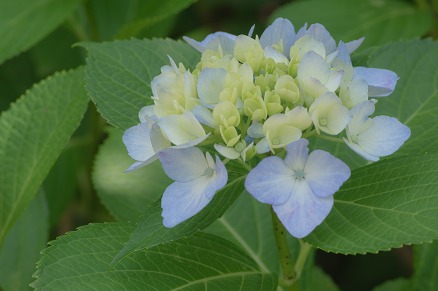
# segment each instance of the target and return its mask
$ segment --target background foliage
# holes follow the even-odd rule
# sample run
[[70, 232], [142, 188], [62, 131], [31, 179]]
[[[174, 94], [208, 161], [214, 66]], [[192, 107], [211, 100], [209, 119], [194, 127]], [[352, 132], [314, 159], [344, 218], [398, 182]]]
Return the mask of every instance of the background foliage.
[[[7, 291], [31, 289], [58, 290], [62, 288], [121, 289], [147, 288], [191, 290], [203, 285], [214, 290], [276, 290], [279, 268], [268, 207], [256, 202], [242, 190], [246, 170], [231, 164], [230, 183], [202, 213], [170, 231], [162, 226], [158, 199], [170, 181], [158, 163], [129, 174], [122, 173], [132, 163], [121, 141], [122, 131], [137, 123], [138, 109], [151, 102], [150, 81], [168, 61], [167, 55], [191, 68], [196, 64], [199, 54], [179, 39], [185, 34], [198, 40], [218, 30], [245, 35], [253, 24], [258, 34], [277, 17], [289, 18], [296, 28], [316, 22], [324, 24], [336, 40], [348, 41], [365, 36], [365, 42], [353, 57], [355, 64], [394, 70], [400, 77], [396, 90], [391, 96], [380, 101], [377, 114], [394, 115], [411, 128], [412, 136], [394, 157], [369, 165], [340, 147], [318, 141], [314, 146], [333, 150], [354, 169], [352, 177], [335, 196], [335, 206], [329, 217], [306, 241], [320, 249], [311, 253], [300, 282], [302, 290], [436, 290], [438, 286], [438, 182], [437, 177], [438, 43], [438, 1], [378, 0], [237, 1], [201, 0], [165, 0], [155, 1], [127, 0], [0, 0], [0, 208], [0, 289]], [[298, 241], [290, 238], [290, 247], [295, 257], [300, 246]]]

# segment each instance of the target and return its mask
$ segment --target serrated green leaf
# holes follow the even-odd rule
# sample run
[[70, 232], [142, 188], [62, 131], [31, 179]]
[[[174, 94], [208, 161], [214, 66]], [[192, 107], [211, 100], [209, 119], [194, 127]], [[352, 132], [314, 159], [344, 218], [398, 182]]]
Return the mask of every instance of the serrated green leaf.
[[422, 291], [433, 290], [438, 290], [438, 241], [434, 241], [433, 243], [428, 243], [414, 246], [414, 270], [413, 282], [414, 290]]
[[[391, 280], [384, 283], [374, 288], [373, 287], [373, 291], [407, 291], [418, 290], [416, 289], [412, 289], [411, 282], [412, 281], [406, 278], [396, 278], [398, 279]], [[427, 289], [430, 290], [434, 290], [432, 289]]]
[[427, 154], [401, 158], [385, 160], [353, 171], [350, 178], [335, 195], [334, 207], [326, 220], [305, 239], [315, 246], [326, 251], [347, 254], [365, 253], [370, 252], [374, 253], [403, 245], [420, 243], [438, 238], [438, 154]]
[[248, 257], [242, 254], [241, 250], [225, 240], [211, 235], [199, 234], [187, 239], [183, 239], [170, 243], [157, 246], [148, 250], [139, 251], [130, 255], [114, 267], [110, 267], [110, 263], [134, 228], [126, 223], [112, 223], [89, 225], [62, 237], [55, 241], [51, 242], [52, 246], [45, 250], [42, 259], [38, 265], [38, 270], [35, 274], [36, 280], [32, 285], [37, 290], [59, 290], [68, 287], [69, 290], [82, 290], [86, 289], [99, 290], [229, 290], [275, 290], [277, 283], [274, 275], [260, 272], [254, 262]]
[[28, 285], [32, 280], [32, 275], [34, 272], [36, 263], [40, 258], [40, 252], [45, 246], [48, 239], [48, 233], [49, 229], [48, 220], [48, 213], [45, 196], [41, 190], [31, 202], [28, 208], [16, 222], [6, 237], [3, 245], [0, 249], [0, 288], [6, 291], [19, 290], [30, 290]]
[[174, 41], [169, 39], [139, 40], [132, 39], [125, 41], [118, 41], [107, 43], [87, 43], [81, 44], [89, 50], [86, 71], [86, 87], [88, 92], [102, 116], [111, 124], [122, 130], [126, 129], [139, 123], [138, 112], [142, 107], [152, 103], [150, 83], [153, 78], [160, 73], [160, 68], [165, 65], [170, 65], [168, 56], [172, 57], [176, 63], [182, 62], [186, 68], [193, 67], [201, 55], [188, 45], [182, 42]]
[[127, 38], [140, 35], [139, 33], [164, 20], [180, 12], [198, 0], [163, 0], [161, 1], [152, 1], [142, 2], [143, 4], [141, 8], [142, 12], [140, 12], [141, 15], [135, 20], [122, 26], [114, 37], [118, 39]]
[[281, 7], [272, 14], [269, 21], [271, 22], [278, 17], [288, 18], [294, 25], [296, 29], [305, 24], [319, 23], [323, 24], [336, 40], [350, 41], [365, 36], [365, 41], [360, 49], [383, 44], [396, 40], [418, 38], [422, 36], [428, 32], [431, 25], [431, 13], [427, 10], [420, 10], [413, 5], [405, 1], [388, 0], [384, 1], [340, 0], [312, 0], [308, 1], [297, 1]]
[[135, 171], [127, 173], [123, 172], [134, 162], [128, 155], [125, 147], [122, 141], [122, 132], [114, 128], [109, 128], [109, 137], [101, 147], [96, 157], [92, 177], [93, 183], [102, 202], [116, 219], [121, 220], [137, 220], [153, 202], [160, 198], [165, 189], [173, 181], [167, 177], [158, 161]]
[[58, 73], [36, 85], [23, 96], [7, 111], [0, 116], [0, 245], [8, 231], [19, 216], [25, 209], [33, 197], [72, 134], [78, 126], [87, 107], [88, 101], [83, 85], [83, 71], [79, 69], [73, 71]]
[[438, 77], [438, 66], [434, 65], [438, 63], [438, 42], [430, 40], [419, 40], [417, 41], [406, 41], [394, 43], [380, 48], [370, 55], [368, 63], [369, 66], [389, 69], [395, 71], [399, 75], [400, 79], [393, 94], [387, 97], [379, 99], [379, 102], [376, 107], [376, 115], [387, 115], [396, 117], [402, 122], [411, 128], [411, 136], [405, 143], [397, 153], [398, 155], [422, 153], [426, 152], [435, 151], [438, 147], [438, 141], [437, 137], [438, 127]]
[[60, 24], [64, 21], [67, 16], [73, 12], [82, 0], [65, 0], [61, 1], [55, 0], [35, 0], [31, 1], [25, 0], [17, 0], [13, 1], [0, 1], [0, 40], [0, 63], [9, 58], [16, 55], [29, 48], [40, 40], [56, 28]]
[[228, 184], [216, 193], [212, 201], [200, 212], [193, 217], [172, 228], [165, 228], [162, 221], [160, 200], [153, 207], [149, 208], [142, 218], [138, 221], [136, 229], [121, 251], [114, 259], [113, 264], [116, 264], [125, 257], [131, 253], [141, 249], [150, 248], [156, 245], [169, 242], [183, 237], [187, 237], [206, 227], [223, 215], [228, 208], [242, 192], [244, 189], [244, 181], [247, 173], [245, 169], [235, 162], [230, 162], [227, 164], [228, 176]]

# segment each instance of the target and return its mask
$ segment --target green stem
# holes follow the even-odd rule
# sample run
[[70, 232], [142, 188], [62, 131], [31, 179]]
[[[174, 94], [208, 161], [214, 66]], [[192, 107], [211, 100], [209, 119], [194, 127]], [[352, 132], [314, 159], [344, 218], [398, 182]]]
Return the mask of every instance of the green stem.
[[302, 272], [303, 268], [311, 249], [312, 249], [312, 246], [309, 244], [300, 240], [300, 252], [297, 261], [295, 265], [295, 270], [297, 274], [297, 279], [299, 278]]
[[288, 287], [292, 286], [296, 277], [296, 273], [289, 250], [287, 242], [287, 232], [274, 211], [271, 206], [271, 212], [274, 231], [275, 239], [277, 244], [280, 263], [282, 268], [283, 273], [283, 277], [280, 284], [283, 286]]

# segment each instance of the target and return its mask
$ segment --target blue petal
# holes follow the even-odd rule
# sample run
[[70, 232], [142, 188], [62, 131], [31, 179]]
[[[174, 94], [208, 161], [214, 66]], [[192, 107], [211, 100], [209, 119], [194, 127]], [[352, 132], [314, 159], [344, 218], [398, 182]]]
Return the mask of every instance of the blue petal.
[[151, 125], [145, 122], [146, 123], [141, 123], [126, 130], [123, 135], [122, 139], [128, 151], [128, 154], [135, 160], [140, 161], [144, 161], [152, 157], [155, 153], [150, 140], [150, 129]]
[[346, 164], [329, 153], [321, 150], [315, 150], [310, 154], [304, 169], [305, 174], [305, 178], [311, 189], [314, 194], [319, 197], [326, 197], [332, 195], [339, 190], [340, 186], [349, 178], [351, 173], [349, 168]]
[[[228, 178], [228, 174], [224, 164], [222, 162], [218, 156], [216, 156], [216, 161], [214, 169], [214, 175], [210, 178], [208, 186], [207, 186], [205, 195], [209, 198], [212, 199], [215, 193], [226, 185]], [[209, 155], [209, 153], [206, 154]]]
[[306, 236], [312, 232], [328, 215], [333, 205], [333, 196], [331, 196], [320, 198], [313, 194], [311, 189], [304, 179], [296, 182], [293, 188], [293, 192], [288, 201], [284, 204], [272, 206], [278, 217], [285, 227], [294, 237], [301, 238]]
[[291, 169], [295, 171], [303, 171], [307, 161], [308, 157], [308, 151], [309, 153], [308, 145], [309, 143], [307, 139], [301, 139], [291, 143], [286, 147], [287, 155], [284, 162]]
[[161, 201], [163, 222], [164, 226], [170, 228], [192, 217], [204, 208], [211, 200], [206, 194], [206, 190], [208, 186], [209, 179], [204, 176], [200, 178], [186, 183], [175, 182], [166, 188]]
[[373, 68], [359, 67], [354, 67], [354, 78], [357, 78], [366, 80], [368, 84], [368, 93], [370, 97], [381, 97], [390, 95], [393, 91], [399, 78], [396, 73], [389, 70]]
[[[372, 125], [358, 135], [357, 146], [351, 146], [351, 144], [347, 143], [348, 146], [367, 159], [375, 161], [380, 157], [389, 155], [397, 151], [410, 136], [411, 133], [409, 128], [393, 117], [383, 116], [377, 116], [372, 119]], [[369, 157], [369, 155], [376, 157], [375, 159]]]
[[260, 38], [260, 42], [263, 48], [277, 44], [282, 40], [283, 44], [283, 54], [289, 55], [290, 48], [295, 40], [295, 31], [293, 26], [291, 22], [287, 19], [281, 18], [277, 18], [272, 24], [265, 29]]
[[264, 159], [254, 168], [249, 173], [245, 181], [245, 187], [248, 192], [261, 202], [276, 205], [285, 203], [289, 199], [295, 180], [293, 177], [293, 173], [286, 165], [283, 160], [275, 156]]
[[159, 158], [165, 172], [171, 179], [180, 182], [186, 182], [194, 180], [204, 175], [206, 170], [208, 166], [206, 159], [202, 151], [194, 146], [189, 148], [179, 149], [169, 149], [159, 152]]
[[199, 42], [192, 39], [184, 36], [183, 39], [193, 47], [201, 53], [208, 49], [217, 50], [220, 44], [224, 55], [233, 53], [236, 36], [225, 32], [216, 32], [208, 35], [203, 41]]

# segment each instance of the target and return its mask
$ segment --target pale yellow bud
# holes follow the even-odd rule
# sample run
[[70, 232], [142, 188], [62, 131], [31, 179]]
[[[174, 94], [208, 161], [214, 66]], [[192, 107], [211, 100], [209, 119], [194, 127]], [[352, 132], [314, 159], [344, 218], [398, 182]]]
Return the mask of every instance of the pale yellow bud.
[[234, 126], [238, 126], [240, 123], [240, 115], [236, 107], [232, 102], [225, 100], [220, 102], [216, 105], [216, 106], [213, 111], [213, 117], [217, 124], [221, 125], [227, 128], [230, 127]]
[[264, 100], [266, 107], [268, 115], [270, 116], [283, 112], [284, 108], [281, 104], [281, 99], [279, 95], [274, 91], [266, 91], [264, 96]]
[[298, 86], [296, 85], [294, 79], [289, 75], [284, 75], [279, 78], [274, 88], [275, 88], [275, 92], [280, 96], [281, 100], [287, 103], [294, 104], [298, 103], [298, 102], [300, 98], [300, 94]]
[[236, 144], [240, 139], [240, 136], [242, 135], [239, 134], [234, 126], [226, 127], [225, 128], [222, 124], [219, 128], [221, 136], [226, 145], [226, 146], [231, 147], [235, 146]]

